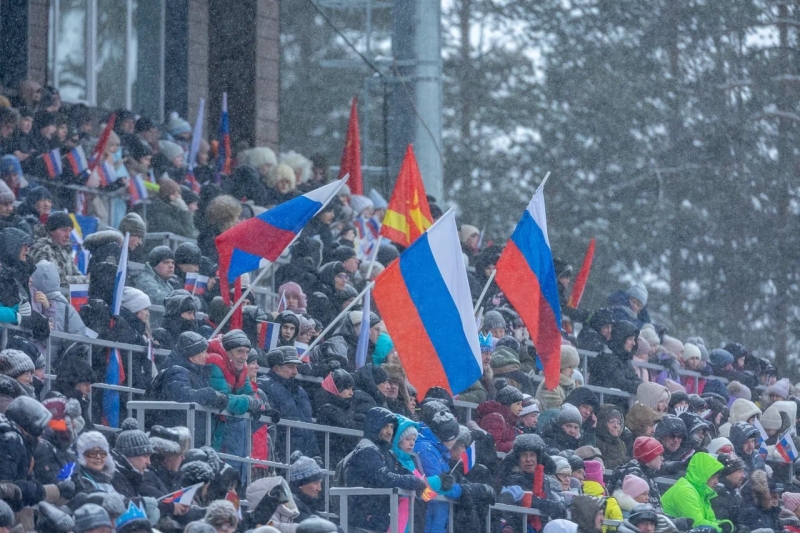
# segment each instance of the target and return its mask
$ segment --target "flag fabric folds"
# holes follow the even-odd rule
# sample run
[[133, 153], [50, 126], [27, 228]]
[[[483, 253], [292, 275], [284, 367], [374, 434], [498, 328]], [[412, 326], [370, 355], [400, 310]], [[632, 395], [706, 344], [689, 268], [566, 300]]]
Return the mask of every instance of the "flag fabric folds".
[[433, 221], [426, 195], [422, 178], [411, 145], [409, 145], [399, 172], [380, 232], [381, 235], [396, 243], [407, 247], [432, 225]]
[[201, 482], [179, 490], [161, 497], [158, 501], [169, 504], [170, 503], [179, 503], [183, 505], [190, 506], [198, 489], [204, 484]]
[[[115, 284], [112, 302], [112, 315], [119, 315], [121, 307], [123, 293], [125, 284], [128, 258], [128, 250], [130, 234], [126, 233], [123, 242], [115, 280]], [[118, 385], [124, 384], [126, 376], [120, 352], [117, 348], [107, 349], [107, 363], [105, 384]], [[119, 427], [120, 403], [120, 394], [117, 390], [103, 389], [103, 417], [107, 425], [111, 427]]]
[[257, 327], [259, 339], [259, 347], [267, 352], [277, 347], [280, 330], [280, 324], [271, 322], [259, 321]]
[[466, 268], [463, 259], [453, 211], [449, 211], [421, 236], [376, 278], [373, 294], [410, 382], [414, 384], [422, 398], [431, 387], [441, 386], [454, 395], [464, 391], [482, 376], [482, 363]]
[[355, 368], [357, 370], [365, 365], [369, 346], [370, 323], [369, 314], [370, 316], [371, 294], [371, 290], [367, 290], [364, 295], [362, 301], [362, 320], [360, 327], [357, 347], [355, 357]]
[[88, 162], [84, 150], [80, 145], [71, 150], [67, 155], [67, 159], [73, 172], [74, 176], [78, 176], [88, 169]]
[[561, 314], [554, 264], [548, 236], [543, 189], [541, 185], [528, 205], [502, 253], [496, 265], [497, 272], [495, 281], [521, 318], [529, 332], [545, 371], [545, 384], [548, 390], [559, 384], [561, 336], [560, 332]]
[[69, 284], [70, 296], [70, 303], [76, 311], [80, 311], [80, 308], [88, 303], [88, 284]]
[[592, 265], [596, 242], [594, 238], [591, 238], [583, 263], [576, 277], [568, 302], [568, 306], [572, 308], [577, 308], [583, 295], [590, 271]]
[[136, 205], [149, 197], [144, 179], [141, 174], [136, 174], [130, 178], [128, 183], [129, 201], [131, 206]]
[[218, 236], [215, 240], [219, 258], [220, 291], [227, 304], [229, 303], [229, 284], [234, 282], [240, 275], [259, 268], [263, 259], [273, 263], [293, 241], [304, 227], [336, 194], [348, 178], [344, 178], [304, 194], [270, 209], [257, 216], [244, 221]]
[[105, 187], [117, 180], [116, 172], [112, 164], [105, 161], [94, 169], [97, 174], [100, 186]]
[[198, 274], [199, 273], [193, 272], [188, 272], [185, 274], [184, 289], [191, 293], [194, 291]]
[[199, 195], [201, 188], [194, 174], [194, 169], [202, 138], [204, 114], [205, 100], [200, 97], [198, 111], [193, 131], [192, 139], [187, 157], [188, 157], [187, 166], [186, 180], [189, 184], [191, 189]]
[[89, 176], [93, 172], [96, 166], [102, 161], [105, 150], [107, 144], [116, 119], [116, 113], [113, 113], [100, 136], [96, 145], [88, 166]]
[[218, 161], [218, 174], [231, 175], [231, 157], [232, 159], [230, 136], [228, 108], [227, 105], [227, 92], [223, 93], [222, 107], [218, 134], [219, 142], [217, 159]]
[[41, 155], [49, 178], [53, 179], [61, 175], [63, 169], [60, 151], [57, 148]]
[[351, 108], [349, 122], [346, 136], [345, 143], [340, 165], [339, 178], [349, 174], [350, 178], [348, 185], [352, 194], [363, 195], [363, 181], [361, 169], [360, 136], [359, 130], [357, 97], [353, 97], [351, 104]]
[[795, 445], [792, 437], [791, 430], [788, 430], [781, 438], [776, 445], [775, 449], [785, 463], [793, 463], [798, 457], [798, 451]]

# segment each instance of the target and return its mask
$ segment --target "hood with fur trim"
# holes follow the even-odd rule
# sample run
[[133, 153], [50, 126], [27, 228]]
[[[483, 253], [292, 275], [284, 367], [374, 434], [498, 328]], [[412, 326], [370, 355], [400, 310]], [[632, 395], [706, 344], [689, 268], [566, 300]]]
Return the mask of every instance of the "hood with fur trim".
[[102, 473], [110, 478], [114, 474], [116, 467], [114, 460], [110, 452], [108, 443], [105, 437], [99, 431], [89, 431], [80, 435], [75, 443], [78, 457], [78, 461], [81, 466], [86, 466], [86, 461], [84, 455], [85, 452], [94, 448], [101, 448], [107, 452]]

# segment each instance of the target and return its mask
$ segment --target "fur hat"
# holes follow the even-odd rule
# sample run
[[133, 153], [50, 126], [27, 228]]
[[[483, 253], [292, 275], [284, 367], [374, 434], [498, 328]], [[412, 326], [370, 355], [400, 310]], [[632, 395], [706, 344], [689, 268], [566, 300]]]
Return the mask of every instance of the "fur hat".
[[284, 163], [290, 166], [298, 178], [298, 185], [309, 181], [312, 175], [313, 163], [307, 158], [301, 154], [292, 150], [288, 151], [290, 152], [281, 153], [279, 159], [279, 163]]
[[291, 464], [288, 472], [289, 482], [298, 487], [310, 483], [324, 479], [325, 473], [315, 460], [309, 457], [305, 456], [300, 452], [296, 450], [290, 458]]
[[181, 466], [182, 483], [188, 486], [193, 484], [210, 482], [215, 478], [215, 474], [211, 466], [201, 461], [190, 461]]
[[294, 170], [287, 164], [282, 163], [271, 168], [267, 179], [267, 184], [271, 187], [275, 188], [279, 182], [285, 181], [289, 182], [292, 190], [297, 186]]
[[39, 513], [36, 530], [39, 532], [56, 533], [69, 533], [73, 531], [75, 524], [73, 517], [51, 504], [44, 501], [38, 503]]
[[[539, 454], [543, 454], [546, 448], [546, 445], [540, 436], [535, 434], [521, 434], [516, 437], [513, 444], [513, 452], [518, 455], [519, 454], [527, 451], [531, 451]], [[542, 457], [538, 457], [540, 463], [544, 462]]]
[[[217, 533], [216, 528], [202, 520], [197, 520], [188, 523], [184, 529], [183, 533]], [[261, 530], [265, 528], [269, 528], [270, 530], [279, 531], [269, 526], [262, 526], [253, 531], [255, 532]]]
[[569, 367], [575, 368], [579, 365], [580, 361], [579, 355], [577, 351], [573, 346], [566, 344], [562, 344], [560, 348], [561, 359], [560, 368], [563, 369]]
[[267, 164], [274, 167], [278, 164], [277, 158], [273, 150], [268, 147], [256, 147], [242, 151], [238, 154], [237, 159], [238, 163], [242, 165], [247, 165], [257, 169]]
[[206, 220], [210, 226], [218, 230], [227, 229], [235, 223], [241, 215], [242, 211], [242, 205], [237, 199], [230, 195], [220, 195], [211, 200], [206, 209]]
[[664, 447], [660, 442], [653, 438], [640, 436], [634, 441], [633, 452], [634, 458], [643, 464], [647, 463], [664, 453]]
[[130, 312], [135, 314], [143, 310], [151, 307], [151, 301], [149, 296], [141, 290], [128, 286], [124, 286], [121, 305]]
[[117, 435], [114, 450], [125, 458], [150, 455], [155, 451], [146, 434], [138, 429], [138, 422], [133, 418], [129, 418], [124, 420], [120, 426], [121, 431]]
[[5, 349], [0, 352], [0, 373], [8, 376], [14, 378], [18, 377], [26, 372], [34, 372], [35, 368], [34, 363], [28, 355], [22, 351], [14, 349]]
[[119, 232], [122, 234], [129, 233], [132, 237], [134, 236], [144, 238], [146, 234], [146, 227], [145, 223], [140, 215], [134, 212], [130, 212], [123, 217], [118, 226]]

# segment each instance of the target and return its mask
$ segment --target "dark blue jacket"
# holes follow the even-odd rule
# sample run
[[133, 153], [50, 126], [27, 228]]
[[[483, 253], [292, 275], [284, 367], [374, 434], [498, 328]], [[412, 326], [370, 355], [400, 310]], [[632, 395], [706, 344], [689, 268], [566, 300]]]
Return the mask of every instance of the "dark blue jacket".
[[[158, 400], [179, 402], [184, 403], [193, 402], [208, 407], [223, 409], [227, 406], [227, 397], [223, 400], [210, 385], [207, 367], [195, 364], [173, 352], [167, 358], [167, 368], [155, 378], [161, 382], [154, 385]], [[166, 427], [185, 426], [187, 422], [185, 411], [166, 410], [159, 413], [158, 423]], [[206, 445], [206, 413], [199, 412], [195, 413], [195, 430], [194, 439], [195, 447]]]
[[37, 439], [25, 438], [13, 422], [7, 419], [4, 415], [0, 415], [0, 480], [12, 482], [20, 488], [22, 495], [22, 506], [29, 506], [38, 503], [44, 499], [45, 495], [43, 485], [34, 479], [29, 470], [33, 459]]
[[[281, 418], [312, 423], [312, 412], [310, 400], [306, 392], [295, 379], [285, 379], [271, 370], [268, 374], [258, 378], [258, 388], [266, 394], [271, 407], [279, 411]], [[291, 429], [291, 452], [298, 450], [308, 457], [321, 456], [314, 432], [310, 430]], [[277, 437], [273, 448], [276, 452], [276, 457], [283, 458], [288, 463], [288, 457], [285, 457], [286, 443], [285, 439], [286, 427], [278, 426]]]
[[[391, 443], [381, 440], [378, 436], [382, 428], [391, 423], [397, 426], [397, 419], [391, 411], [383, 408], [374, 408], [367, 412], [364, 423], [364, 437], [356, 447], [344, 468], [345, 486], [352, 487], [385, 488], [397, 488], [409, 490], [422, 490], [426, 484], [412, 474], [402, 474], [403, 470], [392, 453]], [[350, 499], [349, 529], [357, 527], [379, 531], [386, 531], [390, 525], [390, 496], [358, 496]]]

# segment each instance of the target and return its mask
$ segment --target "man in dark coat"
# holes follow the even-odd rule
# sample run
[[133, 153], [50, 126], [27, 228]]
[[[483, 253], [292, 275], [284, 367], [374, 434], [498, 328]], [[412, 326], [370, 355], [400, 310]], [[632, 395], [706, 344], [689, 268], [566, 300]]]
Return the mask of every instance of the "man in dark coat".
[[45, 340], [49, 335], [50, 329], [48, 321], [44, 316], [31, 309], [29, 283], [30, 277], [35, 269], [35, 265], [28, 253], [33, 241], [28, 234], [16, 228], [5, 228], [0, 233], [0, 306], [12, 308], [17, 315], [15, 323], [32, 332], [34, 340]]
[[612, 311], [607, 308], [602, 308], [593, 312], [589, 318], [587, 325], [582, 328], [577, 338], [578, 348], [595, 352], [602, 352], [607, 348], [607, 344], [611, 337], [612, 326], [614, 320]]
[[370, 364], [366, 364], [354, 374], [355, 388], [353, 399], [353, 409], [355, 413], [364, 414], [374, 407], [381, 407], [388, 408], [384, 391], [387, 388], [389, 379], [388, 373], [381, 367]]
[[[207, 369], [205, 365], [208, 354], [208, 341], [196, 332], [185, 332], [180, 334], [175, 347], [167, 358], [167, 368], [156, 376], [153, 387], [158, 401], [191, 402], [223, 411], [228, 405], [228, 396], [211, 388]], [[181, 411], [164, 411], [159, 413], [159, 423], [165, 427], [180, 426], [186, 423], [185, 414]], [[198, 446], [206, 445], [206, 413], [196, 412], [195, 417], [194, 443]]]
[[594, 392], [585, 387], [578, 387], [570, 392], [565, 398], [564, 403], [568, 403], [577, 407], [581, 415], [582, 420], [581, 429], [580, 445], [589, 445], [594, 446], [596, 443], [596, 436], [597, 418], [594, 413], [599, 408], [600, 404], [598, 397]]
[[723, 464], [723, 469], [719, 473], [719, 483], [714, 487], [717, 497], [711, 500], [711, 505], [717, 520], [728, 520], [735, 524], [740, 523], [739, 513], [743, 503], [740, 489], [746, 479], [745, 466], [741, 458], [733, 454], [719, 453], [716, 459]]
[[[589, 369], [593, 385], [619, 389], [635, 396], [641, 380], [634, 370], [631, 361], [637, 347], [638, 328], [633, 324], [623, 319], [614, 323], [608, 346], [611, 351], [603, 351], [595, 358], [589, 360]], [[608, 397], [608, 402], [614, 403], [627, 412], [628, 399], [617, 396]]]
[[[423, 490], [426, 486], [425, 482], [411, 474], [401, 474], [401, 468], [391, 452], [393, 439], [397, 426], [396, 416], [385, 408], [373, 408], [366, 413], [364, 425], [364, 437], [356, 447], [352, 454], [343, 466], [343, 471], [346, 487], [397, 488], [408, 490]], [[360, 496], [350, 499], [350, 518], [349, 529], [360, 528], [378, 531], [386, 531], [390, 526], [389, 503], [387, 496]]]
[[[281, 418], [312, 423], [312, 413], [311, 404], [307, 393], [298, 383], [295, 378], [297, 374], [297, 366], [301, 363], [296, 350], [293, 346], [283, 346], [270, 351], [266, 354], [264, 366], [270, 368], [268, 374], [258, 378], [258, 388], [265, 393], [269, 401], [270, 406], [280, 413]], [[306, 456], [315, 457], [320, 455], [314, 431], [295, 429], [291, 432], [291, 451], [299, 450]], [[285, 456], [286, 444], [285, 440], [286, 434], [285, 428], [279, 426], [274, 448], [277, 452], [278, 457]]]
[[741, 458], [745, 465], [745, 469], [748, 476], [756, 470], [766, 471], [765, 461], [758, 452], [757, 439], [759, 436], [759, 430], [750, 424], [743, 422], [736, 422], [730, 429], [729, 438], [736, 454]]
[[[323, 381], [321, 389], [317, 393], [317, 402], [321, 405], [317, 411], [316, 416], [317, 423], [341, 428], [358, 430], [362, 429], [364, 415], [354, 415], [352, 405], [354, 381], [351, 375], [343, 369], [336, 369]], [[353, 436], [331, 434], [329, 438], [330, 452], [330, 466], [335, 467], [357, 444], [360, 438]], [[324, 449], [324, 433], [319, 432], [317, 436], [320, 449]]]

